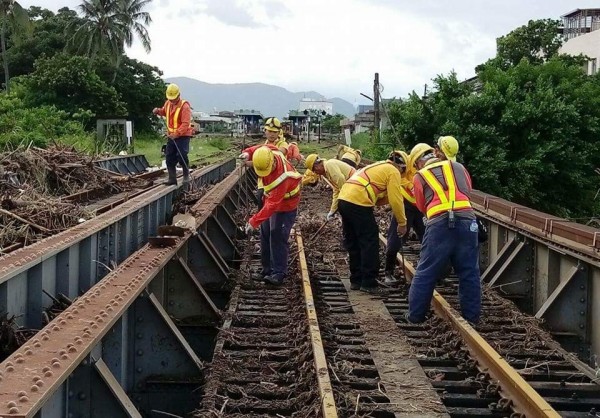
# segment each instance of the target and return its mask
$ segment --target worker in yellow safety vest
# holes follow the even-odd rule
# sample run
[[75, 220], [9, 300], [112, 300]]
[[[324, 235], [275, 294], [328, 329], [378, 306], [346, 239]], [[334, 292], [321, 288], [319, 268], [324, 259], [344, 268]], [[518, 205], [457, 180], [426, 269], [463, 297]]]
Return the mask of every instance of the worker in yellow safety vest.
[[190, 124], [192, 117], [191, 107], [188, 101], [181, 99], [179, 87], [175, 84], [169, 84], [166, 90], [166, 101], [162, 107], [153, 109], [153, 115], [162, 116], [166, 118], [167, 135], [167, 142], [165, 150], [165, 156], [168, 175], [168, 180], [166, 184], [171, 185], [177, 184], [176, 175], [176, 168], [178, 162], [181, 166], [183, 171], [183, 183], [185, 188], [189, 183], [189, 160], [188, 158], [190, 139], [193, 134], [193, 130]]
[[372, 164], [358, 171], [348, 179], [341, 189], [338, 199], [338, 209], [341, 216], [344, 238], [344, 244], [349, 254], [349, 260], [351, 289], [375, 294], [382, 293], [377, 280], [379, 272], [379, 230], [374, 214], [374, 207], [384, 205], [389, 203], [398, 223], [398, 233], [403, 235], [406, 231], [406, 220], [403, 201], [402, 189], [402, 175], [406, 172], [407, 166], [406, 155], [398, 151], [393, 151], [386, 160]]
[[353, 167], [339, 160], [333, 159], [320, 159], [318, 154], [311, 154], [306, 157], [305, 165], [307, 169], [319, 176], [323, 176], [331, 187], [332, 189], [332, 200], [329, 212], [326, 216], [326, 220], [328, 221], [332, 220], [338, 209], [338, 197], [341, 189], [345, 183], [356, 171]]
[[413, 179], [416, 205], [427, 218], [426, 230], [421, 249], [421, 256], [409, 292], [409, 311], [406, 317], [408, 322], [417, 323], [424, 321], [429, 310], [432, 296], [436, 282], [450, 263], [459, 278], [459, 296], [461, 312], [465, 319], [473, 323], [478, 323], [481, 313], [481, 289], [478, 260], [478, 224], [469, 197], [472, 189], [471, 178], [465, 167], [457, 162], [448, 160], [429, 162], [435, 158], [434, 152], [427, 152], [415, 161], [419, 170]]
[[362, 156], [361, 150], [349, 147], [342, 144], [338, 149], [338, 158], [350, 165], [355, 169], [359, 166]]

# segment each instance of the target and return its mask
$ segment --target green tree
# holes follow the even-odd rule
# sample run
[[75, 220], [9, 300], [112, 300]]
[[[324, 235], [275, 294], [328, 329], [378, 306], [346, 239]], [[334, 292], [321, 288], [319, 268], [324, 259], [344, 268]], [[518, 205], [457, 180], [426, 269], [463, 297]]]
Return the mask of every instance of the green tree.
[[587, 77], [581, 70], [581, 58], [555, 56], [540, 64], [522, 60], [514, 66], [503, 68], [490, 64], [482, 66], [478, 75], [483, 87], [475, 93], [472, 85], [459, 82], [454, 74], [434, 79], [434, 93], [425, 101], [413, 94], [390, 113], [391, 118], [406, 147], [410, 148], [417, 142], [432, 142], [438, 135], [455, 135], [460, 143], [459, 159], [470, 170], [476, 188], [514, 201], [521, 204], [561, 216], [590, 216], [598, 207], [593, 198], [598, 186], [593, 170], [600, 165], [600, 76]]
[[[133, 120], [136, 131], [149, 131], [153, 129], [155, 119], [152, 115], [152, 109], [161, 104], [164, 100], [164, 81], [162, 78], [162, 72], [157, 68], [136, 60], [131, 59], [124, 55], [122, 59], [122, 63], [117, 70], [117, 77], [112, 85], [119, 94], [121, 100], [125, 105], [129, 119]], [[108, 59], [104, 58], [103, 60], [98, 60], [96, 67], [96, 71], [101, 78], [106, 82], [110, 82], [113, 77], [113, 71], [108, 63]]]
[[504, 67], [512, 65], [517, 65], [522, 59], [526, 59], [533, 63], [539, 64], [556, 55], [563, 42], [563, 38], [560, 31], [560, 24], [559, 20], [545, 19], [539, 20], [530, 20], [527, 25], [524, 25], [514, 30], [508, 34], [497, 39], [497, 55], [494, 61], [499, 65]]
[[51, 11], [37, 7], [30, 7], [27, 12], [29, 16], [31, 24], [31, 36], [25, 37], [16, 44], [12, 42], [12, 34], [9, 34], [9, 41], [12, 45], [7, 51], [8, 60], [11, 65], [10, 71], [12, 77], [31, 73], [34, 69], [34, 62], [43, 55], [48, 56], [52, 56], [64, 50], [66, 43], [65, 28], [73, 24], [73, 22], [81, 22], [75, 11], [65, 8], [60, 9], [56, 14]]
[[2, 56], [6, 92], [10, 92], [10, 86], [9, 65], [7, 53], [7, 31], [10, 29], [13, 35], [13, 42], [17, 42], [22, 34], [29, 32], [30, 25], [27, 13], [19, 3], [13, 0], [0, 0], [0, 18], [1, 22], [0, 31], [0, 45]]
[[99, 77], [94, 70], [90, 69], [89, 58], [61, 53], [49, 58], [43, 58], [36, 61], [35, 71], [28, 75], [20, 78], [20, 82], [25, 103], [30, 106], [53, 105], [71, 115], [78, 114], [82, 111], [91, 110], [96, 117], [121, 117], [127, 114], [125, 106], [114, 87], [110, 86]]
[[121, 12], [118, 0], [83, 0], [78, 8], [82, 16], [82, 22], [72, 22], [67, 31], [73, 33], [68, 45], [73, 48], [79, 53], [83, 53], [90, 58], [89, 63], [89, 68], [91, 68], [99, 54], [106, 54], [116, 60], [121, 54], [123, 50], [123, 41], [125, 37], [126, 28], [123, 21]]
[[322, 123], [322, 129], [328, 132], [333, 133], [341, 133], [341, 128], [340, 123], [346, 116], [339, 114], [335, 115], [327, 115], [323, 118]]

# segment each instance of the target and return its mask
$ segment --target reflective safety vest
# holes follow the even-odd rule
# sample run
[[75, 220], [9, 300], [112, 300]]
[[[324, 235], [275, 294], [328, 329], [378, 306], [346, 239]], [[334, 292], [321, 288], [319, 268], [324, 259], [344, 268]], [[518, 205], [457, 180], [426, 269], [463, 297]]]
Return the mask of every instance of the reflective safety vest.
[[166, 120], [167, 128], [169, 133], [175, 133], [179, 127], [180, 121], [180, 112], [182, 108], [187, 101], [181, 99], [176, 106], [175, 112], [172, 119], [171, 116], [171, 108], [173, 105], [170, 100], [167, 102], [166, 109]]
[[376, 186], [372, 184], [366, 170], [368, 168], [389, 163], [386, 161], [380, 161], [382, 162], [375, 163], [369, 166], [358, 171], [348, 179], [348, 183], [361, 185], [364, 186], [368, 194], [370, 201], [375, 205], [379, 199], [386, 197], [387, 193], [387, 190], [379, 190]]
[[412, 189], [402, 185], [401, 189], [401, 193], [404, 199], [408, 201], [410, 203], [414, 205], [416, 204], [416, 199], [415, 197]]
[[[296, 171], [291, 164], [287, 161], [285, 157], [281, 152], [277, 151], [273, 151], [274, 157], [281, 164], [284, 169], [283, 173], [273, 181], [268, 184], [264, 184], [264, 180], [262, 186], [266, 197], [269, 192], [283, 183], [286, 179], [290, 178], [297, 179], [301, 179], [302, 175]], [[293, 197], [299, 193], [301, 186], [301, 182], [299, 182], [293, 190], [289, 191], [285, 194], [284, 199], [289, 199]]]
[[[285, 139], [279, 139], [274, 145], [279, 149], [283, 144], [287, 145]], [[257, 181], [257, 187], [258, 189], [262, 189], [264, 188], [262, 178], [259, 177]], [[266, 142], [265, 140], [265, 145], [269, 145], [270, 144], [268, 140]]]
[[[469, 199], [459, 190], [460, 196], [457, 201], [457, 194], [456, 179], [452, 167], [451, 161], [442, 161], [431, 164], [419, 171], [425, 180], [428, 186], [432, 189], [434, 196], [427, 208], [426, 216], [429, 219], [439, 214], [453, 210], [470, 209], [471, 205]], [[431, 170], [441, 166], [444, 179], [447, 187], [443, 187]]]

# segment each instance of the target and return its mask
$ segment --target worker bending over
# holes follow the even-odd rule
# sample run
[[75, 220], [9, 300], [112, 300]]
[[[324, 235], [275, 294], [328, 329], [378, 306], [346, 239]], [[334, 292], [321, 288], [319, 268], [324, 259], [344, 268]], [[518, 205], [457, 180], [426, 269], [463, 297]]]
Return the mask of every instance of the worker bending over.
[[[387, 233], [386, 251], [385, 258], [385, 285], [392, 285], [398, 282], [394, 276], [394, 272], [398, 253], [403, 245], [407, 243], [411, 228], [415, 233], [420, 243], [421, 242], [425, 231], [425, 226], [423, 220], [423, 215], [416, 206], [416, 202], [413, 190], [413, 178], [417, 171], [416, 163], [425, 153], [429, 153], [433, 151], [432, 147], [424, 143], [419, 143], [413, 147], [407, 161], [408, 161], [407, 170], [403, 178], [402, 189], [401, 189], [404, 199], [405, 214], [407, 219], [407, 229], [405, 235], [398, 236], [397, 229], [398, 224], [394, 215], [390, 215], [390, 221]], [[431, 159], [427, 162], [433, 162], [438, 160]]]
[[389, 203], [398, 223], [398, 233], [403, 235], [406, 231], [406, 220], [401, 189], [402, 179], [402, 174], [406, 169], [406, 161], [400, 152], [394, 150], [385, 161], [381, 161], [370, 165], [358, 171], [343, 185], [338, 196], [339, 202], [338, 206], [342, 221], [345, 246], [349, 254], [349, 260], [351, 289], [372, 293], [380, 293], [377, 280], [379, 271], [379, 250], [378, 227], [374, 214], [374, 206], [380, 206]]
[[193, 130], [190, 124], [192, 117], [191, 105], [186, 100], [182, 100], [180, 96], [180, 88], [175, 84], [169, 84], [166, 90], [166, 97], [167, 99], [162, 108], [153, 108], [153, 114], [156, 115], [166, 117], [167, 135], [167, 143], [165, 149], [165, 157], [168, 174], [168, 178], [167, 185], [173, 185], [177, 184], [176, 173], [176, 168], [178, 161], [181, 166], [183, 171], [183, 183], [184, 187], [188, 187], [189, 181], [189, 162], [188, 158], [190, 138], [193, 134]]
[[[264, 144], [273, 146], [285, 156], [287, 156], [289, 146], [285, 139], [281, 123], [276, 117], [270, 117], [265, 120], [264, 131], [266, 139]], [[259, 208], [261, 210], [264, 199], [263, 198], [263, 192], [262, 179], [259, 177], [257, 184], [257, 197]]]
[[429, 309], [436, 281], [443, 273], [450, 262], [459, 278], [459, 295], [461, 311], [464, 318], [473, 323], [478, 323], [481, 312], [481, 288], [478, 261], [478, 225], [469, 198], [472, 188], [470, 176], [464, 166], [454, 161], [440, 161], [425, 165], [429, 159], [434, 158], [433, 151], [422, 156], [417, 162], [418, 171], [414, 178], [414, 191], [417, 207], [426, 214], [427, 222], [421, 249], [421, 256], [409, 292], [409, 307], [408, 322], [423, 322]]
[[241, 155], [242, 159], [250, 160], [256, 173], [262, 181], [263, 193], [263, 204], [261, 209], [249, 219], [245, 229], [247, 234], [260, 227], [262, 272], [252, 278], [262, 280], [274, 285], [281, 285], [287, 273], [288, 265], [289, 245], [288, 240], [292, 226], [295, 222], [300, 195], [300, 182], [302, 177], [286, 159], [280, 151], [274, 145], [258, 145], [244, 150]]
[[338, 149], [338, 153], [337, 157], [340, 158], [341, 155], [341, 160], [356, 169], [358, 167], [361, 160], [362, 153], [360, 150], [349, 147], [344, 145], [340, 145]]
[[329, 221], [333, 218], [338, 209], [338, 197], [341, 189], [344, 184], [356, 171], [353, 167], [339, 160], [331, 159], [320, 159], [317, 154], [311, 154], [307, 156], [305, 164], [307, 169], [316, 174], [325, 177], [326, 181], [331, 185], [333, 193], [332, 200], [329, 212], [326, 216], [326, 220]]

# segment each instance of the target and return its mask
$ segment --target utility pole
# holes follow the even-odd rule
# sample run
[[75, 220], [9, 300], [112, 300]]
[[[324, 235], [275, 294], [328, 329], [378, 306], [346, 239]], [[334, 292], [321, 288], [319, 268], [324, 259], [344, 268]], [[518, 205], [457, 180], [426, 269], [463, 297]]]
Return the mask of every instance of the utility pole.
[[380, 118], [379, 106], [380, 102], [379, 76], [379, 74], [375, 72], [374, 85], [374, 122], [375, 142], [379, 142]]

